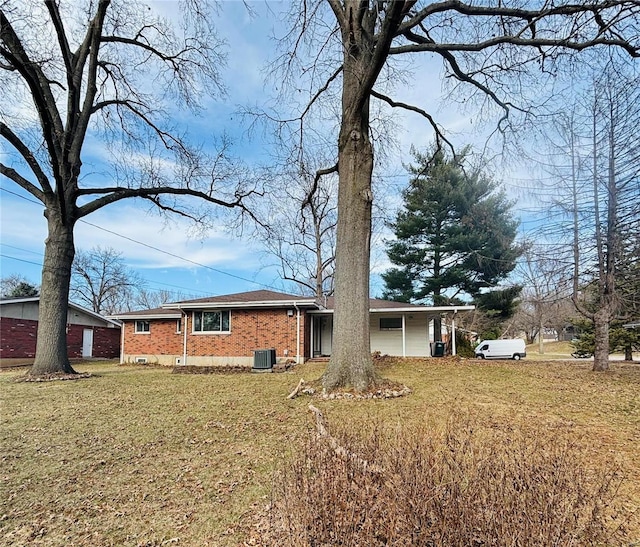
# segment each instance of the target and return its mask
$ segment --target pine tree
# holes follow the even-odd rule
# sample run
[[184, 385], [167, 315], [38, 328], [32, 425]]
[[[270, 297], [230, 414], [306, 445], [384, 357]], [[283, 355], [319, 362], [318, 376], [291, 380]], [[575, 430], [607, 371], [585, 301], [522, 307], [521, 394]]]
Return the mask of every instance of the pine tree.
[[404, 206], [390, 225], [397, 239], [387, 243], [387, 253], [391, 262], [397, 266], [382, 274], [386, 287], [384, 298], [410, 302], [420, 301], [442, 306], [460, 299], [478, 296], [483, 290], [495, 286], [513, 270], [522, 251], [515, 242], [517, 223], [512, 216], [512, 204], [496, 182], [481, 171], [467, 166], [468, 148], [457, 158], [447, 157], [441, 149], [430, 155], [414, 152], [415, 165], [410, 166], [410, 172], [414, 175], [403, 194]]

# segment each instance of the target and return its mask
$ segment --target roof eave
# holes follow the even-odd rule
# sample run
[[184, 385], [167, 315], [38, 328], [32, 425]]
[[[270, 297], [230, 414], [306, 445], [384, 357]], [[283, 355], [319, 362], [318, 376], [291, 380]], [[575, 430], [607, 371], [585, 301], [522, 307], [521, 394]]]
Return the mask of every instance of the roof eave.
[[[115, 316], [104, 316], [92, 310], [69, 301], [68, 304], [68, 309], [72, 309], [79, 311], [96, 319], [112, 324], [118, 327], [122, 326], [117, 321]], [[11, 299], [0, 299], [0, 304], [10, 304], [33, 303], [39, 303], [41, 297], [39, 295], [34, 297], [27, 297]]]
[[[466, 311], [471, 311], [475, 310], [475, 306], [471, 305], [465, 306], [442, 306], [434, 307], [424, 306], [400, 307], [370, 308], [368, 313], [435, 313], [454, 312], [454, 313]], [[312, 311], [313, 314], [333, 314], [335, 309], [322, 309]]]
[[318, 307], [318, 303], [314, 300], [305, 299], [301, 300], [281, 301], [283, 300], [271, 301], [241, 302], [219, 302], [173, 303], [166, 304], [162, 306], [165, 309], [196, 310], [205, 309], [230, 309], [253, 308], [287, 308], [303, 306], [306, 307]]
[[140, 313], [142, 314], [113, 315], [109, 317], [122, 321], [131, 320], [139, 320], [162, 319], [181, 319], [182, 314], [178, 313], [158, 314], [144, 314]]

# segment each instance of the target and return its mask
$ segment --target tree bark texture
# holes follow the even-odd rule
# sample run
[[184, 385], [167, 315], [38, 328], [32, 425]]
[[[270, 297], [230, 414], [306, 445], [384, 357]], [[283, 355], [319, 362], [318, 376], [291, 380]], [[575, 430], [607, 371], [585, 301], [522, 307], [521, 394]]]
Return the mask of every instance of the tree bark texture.
[[594, 327], [594, 337], [595, 345], [593, 371], [605, 371], [609, 370], [609, 324], [612, 313], [609, 306], [602, 302], [601, 308], [593, 315]]
[[46, 241], [39, 309], [39, 321], [35, 360], [29, 372], [30, 376], [39, 376], [57, 373], [76, 373], [69, 362], [66, 336], [69, 290], [72, 265], [75, 253], [73, 231], [73, 223], [63, 222], [60, 213], [54, 209], [49, 208], [46, 213], [48, 224], [48, 237]]
[[339, 215], [338, 220], [332, 356], [323, 378], [323, 386], [329, 390], [349, 386], [362, 391], [376, 381], [370, 350], [369, 305], [369, 269], [372, 197], [371, 190], [371, 177], [373, 165], [373, 155], [367, 129], [355, 119], [350, 123], [344, 123], [340, 138], [339, 171], [340, 182], [338, 199]]
[[367, 15], [359, 18], [356, 14], [358, 3], [346, 3], [341, 28], [344, 51], [342, 105], [342, 119], [338, 145], [338, 168], [339, 180], [333, 339], [331, 359], [323, 376], [323, 387], [328, 390], [350, 387], [362, 392], [375, 383], [376, 379], [370, 348], [369, 310], [370, 240], [371, 235], [373, 151], [370, 139], [369, 90], [365, 86], [370, 77], [374, 43], [375, 18]]

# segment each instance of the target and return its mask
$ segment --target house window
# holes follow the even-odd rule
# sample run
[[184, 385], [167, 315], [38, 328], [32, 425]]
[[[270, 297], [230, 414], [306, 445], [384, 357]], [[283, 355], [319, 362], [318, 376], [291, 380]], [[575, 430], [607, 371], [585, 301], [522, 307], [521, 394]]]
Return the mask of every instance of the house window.
[[402, 330], [402, 317], [387, 317], [385, 318], [380, 318], [380, 330]]
[[177, 319], [176, 326], [176, 333], [181, 333], [181, 319]]
[[226, 310], [220, 311], [209, 311], [193, 312], [193, 332], [209, 333], [230, 332], [230, 311]]
[[135, 321], [135, 333], [149, 333], [150, 331], [150, 325], [149, 321], [140, 320], [136, 320], [138, 321]]

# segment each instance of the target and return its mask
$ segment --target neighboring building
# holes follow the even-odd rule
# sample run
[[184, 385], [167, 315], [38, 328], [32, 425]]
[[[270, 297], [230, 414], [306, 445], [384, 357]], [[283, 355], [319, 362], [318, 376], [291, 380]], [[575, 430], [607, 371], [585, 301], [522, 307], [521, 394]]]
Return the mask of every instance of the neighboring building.
[[[118, 358], [121, 335], [119, 322], [105, 317], [70, 302], [67, 313], [67, 336], [68, 354], [70, 358]], [[39, 304], [39, 297], [25, 297], [9, 298], [0, 300], [0, 330], [1, 336], [0, 359], [29, 359], [35, 357], [38, 324]]]
[[[322, 302], [310, 297], [305, 297], [264, 290], [248, 292], [166, 304], [162, 308], [124, 313], [112, 317], [123, 322], [121, 356], [121, 362], [145, 362], [166, 365], [253, 365], [255, 350], [274, 349], [278, 361], [291, 360], [300, 363], [310, 358], [330, 356], [332, 342], [333, 300], [329, 298]], [[371, 330], [371, 350], [394, 356], [430, 356], [433, 338], [433, 318], [446, 314], [455, 329], [455, 313], [473, 310], [474, 306], [456, 306], [430, 307], [372, 299], [370, 312]]]

